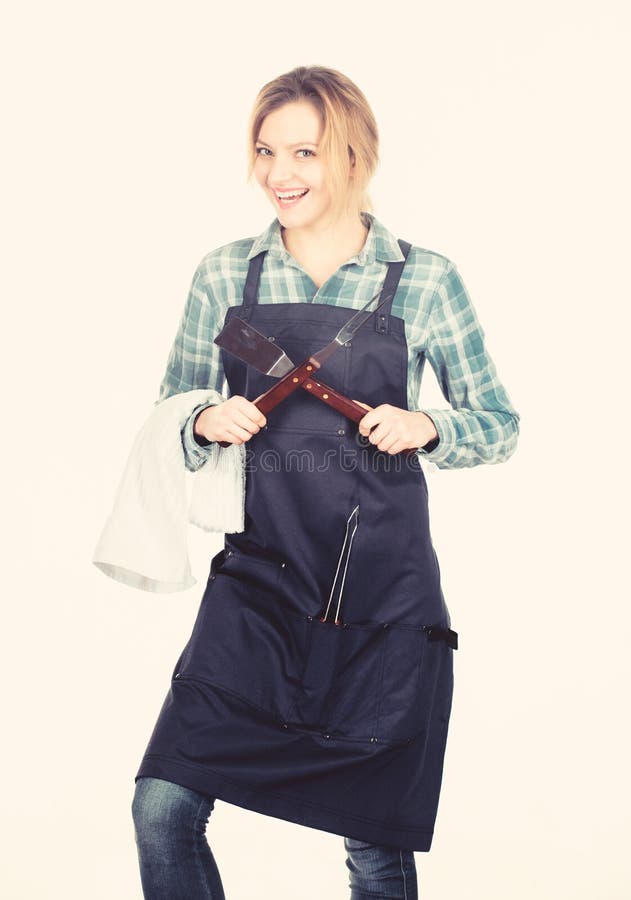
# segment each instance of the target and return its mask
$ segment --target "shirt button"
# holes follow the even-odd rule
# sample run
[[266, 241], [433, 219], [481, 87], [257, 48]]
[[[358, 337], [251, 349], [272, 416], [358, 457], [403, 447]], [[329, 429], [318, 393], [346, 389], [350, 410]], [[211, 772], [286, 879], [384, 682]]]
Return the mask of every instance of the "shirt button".
[[345, 429], [338, 429], [337, 432], [338, 435], [343, 436], [347, 433], [346, 432]]

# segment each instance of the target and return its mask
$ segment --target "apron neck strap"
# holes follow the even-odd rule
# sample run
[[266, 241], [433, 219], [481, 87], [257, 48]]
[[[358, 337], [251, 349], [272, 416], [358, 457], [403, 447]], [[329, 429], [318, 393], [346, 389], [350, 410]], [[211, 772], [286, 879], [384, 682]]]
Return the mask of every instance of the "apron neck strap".
[[251, 312], [253, 305], [257, 303], [260, 279], [266, 251], [262, 251], [250, 260], [243, 294], [244, 318], [248, 318]]
[[[393, 300], [411, 247], [409, 243], [400, 239], [398, 243], [405, 258], [401, 261], [389, 263], [383, 286], [383, 292], [391, 295], [390, 299], [380, 308], [379, 312], [375, 317], [375, 331], [384, 334], [390, 334], [390, 319]], [[243, 295], [243, 308], [241, 317], [247, 320], [251, 314], [253, 306], [258, 302], [258, 294], [261, 274], [266, 252], [265, 250], [250, 259]]]
[[402, 261], [394, 262], [389, 262], [383, 286], [383, 293], [391, 295], [389, 299], [379, 310], [375, 318], [375, 332], [382, 334], [390, 334], [390, 320], [392, 305], [409, 252], [411, 248], [411, 244], [399, 238], [398, 243], [404, 258]]

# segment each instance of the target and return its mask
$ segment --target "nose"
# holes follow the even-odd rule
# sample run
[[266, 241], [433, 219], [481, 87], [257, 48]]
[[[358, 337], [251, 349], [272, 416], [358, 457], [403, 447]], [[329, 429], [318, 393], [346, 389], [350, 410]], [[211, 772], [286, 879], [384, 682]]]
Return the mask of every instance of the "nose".
[[269, 180], [272, 185], [281, 185], [288, 182], [291, 177], [291, 169], [290, 160], [282, 154], [279, 154], [272, 159], [272, 162], [269, 172]]

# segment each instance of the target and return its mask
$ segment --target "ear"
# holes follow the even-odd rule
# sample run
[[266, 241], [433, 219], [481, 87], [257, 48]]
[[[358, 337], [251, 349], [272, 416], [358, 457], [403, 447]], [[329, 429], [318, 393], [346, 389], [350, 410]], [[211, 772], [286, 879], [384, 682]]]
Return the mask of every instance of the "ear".
[[353, 149], [348, 145], [349, 163], [350, 163], [349, 170], [349, 175], [354, 175], [356, 167], [356, 158]]

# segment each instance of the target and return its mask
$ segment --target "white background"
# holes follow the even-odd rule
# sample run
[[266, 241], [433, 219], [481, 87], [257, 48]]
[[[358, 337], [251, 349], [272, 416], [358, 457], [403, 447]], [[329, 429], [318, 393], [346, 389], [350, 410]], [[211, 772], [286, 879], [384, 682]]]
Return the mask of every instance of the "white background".
[[[246, 119], [261, 84], [296, 65], [316, 63], [339, 68], [357, 82], [373, 107], [381, 130], [381, 165], [372, 190], [377, 217], [397, 235], [447, 255], [458, 265], [485, 329], [489, 350], [523, 422], [518, 450], [508, 464], [429, 473], [432, 531], [454, 626], [460, 633], [454, 706], [433, 849], [416, 857], [422, 898], [433, 900], [621, 900], [629, 897], [628, 660], [628, 320], [629, 12], [625, 2], [400, 2], [395, 4], [148, 2], [59, 2], [14, 4], [2, 25], [3, 142], [3, 332], [5, 548], [2, 723], [3, 897], [138, 900], [141, 895], [130, 807], [135, 773], [199, 603], [210, 559], [222, 541], [191, 528], [192, 563], [199, 583], [186, 593], [158, 596], [128, 589], [105, 577], [89, 562], [134, 437], [151, 411], [194, 269], [208, 249], [264, 230], [274, 213], [245, 178]], [[207, 831], [230, 900], [343, 900], [348, 894], [342, 839], [217, 802]], [[445, 406], [429, 370], [422, 403]]]

